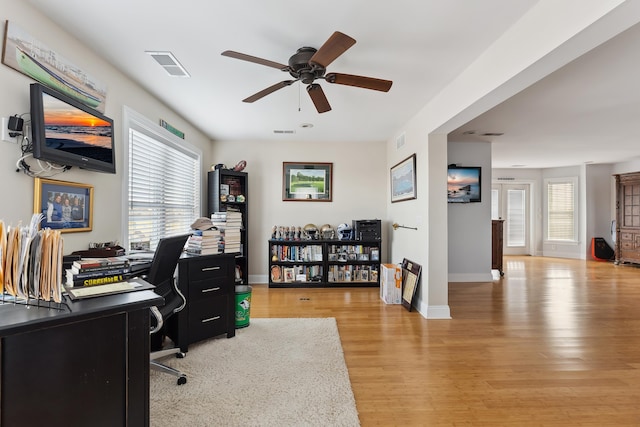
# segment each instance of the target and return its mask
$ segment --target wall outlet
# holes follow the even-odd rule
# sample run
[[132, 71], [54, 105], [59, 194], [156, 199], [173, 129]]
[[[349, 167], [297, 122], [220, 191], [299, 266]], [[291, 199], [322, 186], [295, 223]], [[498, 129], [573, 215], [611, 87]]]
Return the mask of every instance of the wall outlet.
[[9, 135], [8, 122], [9, 121], [7, 117], [3, 117], [2, 116], [0, 125], [1, 125], [0, 139], [7, 142], [14, 143], [18, 143], [18, 138], [16, 137], [12, 137]]

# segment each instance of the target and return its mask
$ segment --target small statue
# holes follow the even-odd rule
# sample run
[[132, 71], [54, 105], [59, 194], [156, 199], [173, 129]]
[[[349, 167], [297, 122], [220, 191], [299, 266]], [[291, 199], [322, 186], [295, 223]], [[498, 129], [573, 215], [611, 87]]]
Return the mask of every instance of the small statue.
[[298, 241], [301, 240], [301, 228], [299, 225], [296, 229], [294, 237], [294, 240]]
[[278, 239], [280, 240], [284, 240], [284, 228], [281, 226], [279, 226], [278, 229]]
[[277, 239], [277, 226], [274, 225], [272, 229], [271, 239]]
[[285, 228], [284, 236], [284, 240], [290, 240], [290, 228], [288, 227]]

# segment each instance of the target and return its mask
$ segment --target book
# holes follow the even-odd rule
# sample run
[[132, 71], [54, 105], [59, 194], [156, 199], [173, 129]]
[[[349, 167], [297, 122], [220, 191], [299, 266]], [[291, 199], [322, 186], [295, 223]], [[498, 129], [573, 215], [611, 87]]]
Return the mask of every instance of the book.
[[68, 277], [67, 280], [66, 285], [70, 287], [81, 287], [101, 285], [110, 284], [124, 281], [126, 278], [126, 276], [122, 274], [117, 274], [115, 275], [103, 276], [101, 277], [87, 278], [75, 280], [72, 279], [71, 282]]
[[66, 279], [72, 278], [74, 280], [107, 276], [123, 274], [127, 274], [131, 272], [131, 267], [129, 266], [114, 268], [110, 266], [106, 269], [93, 270], [89, 270], [81, 272], [75, 272], [73, 268], [66, 270]]
[[128, 257], [122, 256], [117, 257], [91, 258], [84, 258], [73, 262], [72, 267], [79, 269], [83, 269], [101, 267], [108, 266], [119, 267], [128, 265], [129, 261]]
[[120, 274], [125, 271], [117, 271], [110, 273], [110, 271], [116, 270], [120, 270], [129, 269], [131, 265], [127, 264], [125, 265], [107, 265], [96, 267], [78, 268], [72, 265], [69, 269], [73, 274], [80, 274], [91, 273], [95, 276], [101, 274], [103, 275], [108, 274]]

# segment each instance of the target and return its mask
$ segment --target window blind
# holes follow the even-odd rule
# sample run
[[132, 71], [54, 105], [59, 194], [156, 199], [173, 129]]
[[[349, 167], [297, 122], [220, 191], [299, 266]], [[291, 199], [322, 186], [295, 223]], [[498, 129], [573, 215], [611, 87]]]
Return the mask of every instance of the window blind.
[[508, 212], [507, 217], [507, 231], [506, 242], [508, 247], [524, 247], [526, 242], [526, 206], [525, 191], [517, 189], [509, 189], [507, 192], [507, 208]]
[[200, 158], [198, 154], [179, 147], [151, 132], [148, 133], [129, 128], [128, 171], [128, 234], [130, 244], [147, 241], [153, 251], [160, 239], [164, 237], [188, 232], [193, 221], [200, 216], [200, 188], [199, 184], [200, 170]]
[[575, 184], [572, 182], [565, 181], [561, 182], [547, 182], [547, 239], [551, 241], [576, 241], [575, 212]]

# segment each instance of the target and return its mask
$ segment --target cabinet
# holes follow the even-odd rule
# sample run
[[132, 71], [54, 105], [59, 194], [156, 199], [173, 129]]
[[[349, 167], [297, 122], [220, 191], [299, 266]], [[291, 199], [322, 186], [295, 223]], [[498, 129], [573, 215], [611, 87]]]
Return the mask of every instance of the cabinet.
[[178, 288], [185, 297], [187, 302], [183, 310], [174, 315], [169, 319], [167, 334], [183, 352], [188, 351], [188, 345], [201, 340], [226, 333], [228, 338], [235, 336], [235, 299], [234, 270], [235, 260], [233, 254], [220, 254], [204, 256], [188, 256], [181, 258], [178, 264]]
[[269, 287], [275, 288], [296, 287], [374, 287], [379, 286], [379, 273], [381, 254], [381, 242], [377, 240], [303, 240], [299, 241], [283, 240], [269, 240]]
[[232, 249], [235, 256], [235, 278], [236, 284], [248, 284], [248, 226], [249, 222], [248, 213], [248, 174], [245, 172], [239, 172], [223, 169], [219, 169], [208, 172], [208, 215], [210, 216], [216, 212], [221, 212], [236, 211], [240, 213], [240, 242], [238, 250]]
[[504, 276], [503, 263], [503, 226], [504, 220], [492, 220], [492, 269], [499, 270], [500, 276]]
[[615, 263], [640, 263], [640, 172], [614, 175], [616, 183], [616, 231], [615, 254]]

